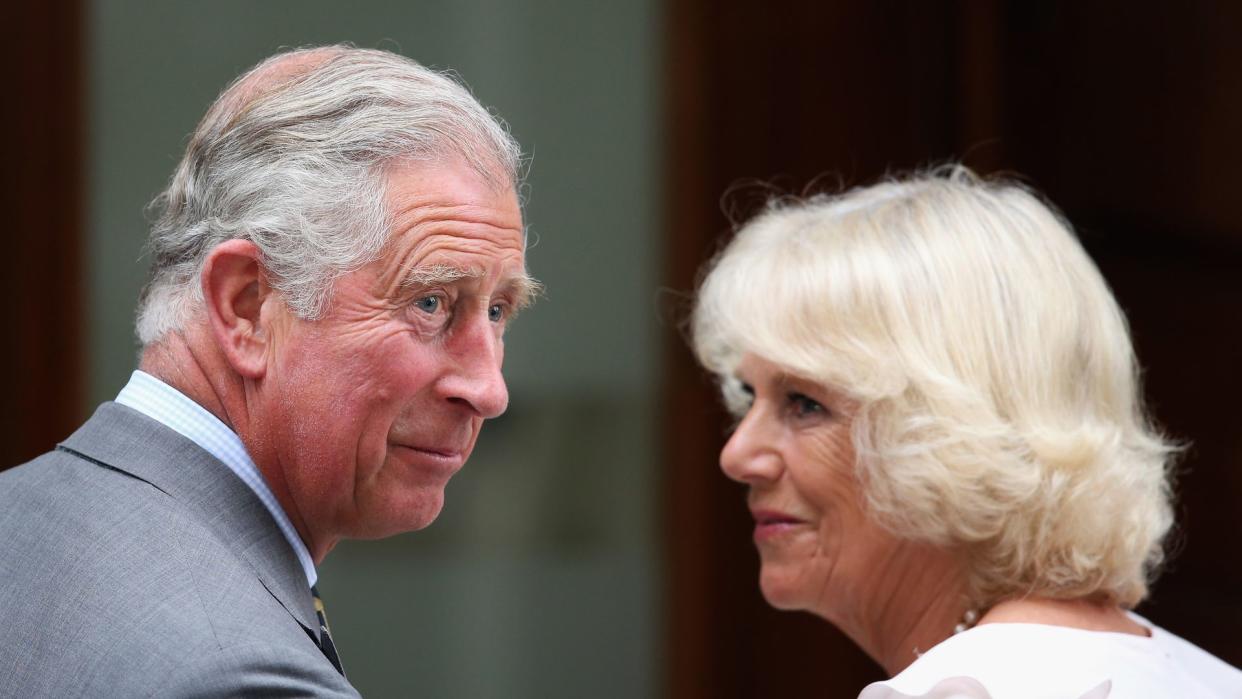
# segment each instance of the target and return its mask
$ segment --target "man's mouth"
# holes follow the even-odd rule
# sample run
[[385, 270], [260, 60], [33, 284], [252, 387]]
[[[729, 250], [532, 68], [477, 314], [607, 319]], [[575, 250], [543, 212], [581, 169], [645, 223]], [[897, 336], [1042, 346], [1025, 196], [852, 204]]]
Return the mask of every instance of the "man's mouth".
[[411, 450], [435, 456], [449, 458], [459, 456], [463, 450], [446, 446], [429, 446], [407, 445], [399, 445]]
[[421, 444], [391, 443], [390, 447], [397, 453], [406, 455], [403, 459], [418, 464], [418, 468], [429, 468], [433, 470], [443, 470], [446, 475], [451, 475], [459, 469], [464, 463], [468, 454], [466, 449], [456, 445], [438, 444]]

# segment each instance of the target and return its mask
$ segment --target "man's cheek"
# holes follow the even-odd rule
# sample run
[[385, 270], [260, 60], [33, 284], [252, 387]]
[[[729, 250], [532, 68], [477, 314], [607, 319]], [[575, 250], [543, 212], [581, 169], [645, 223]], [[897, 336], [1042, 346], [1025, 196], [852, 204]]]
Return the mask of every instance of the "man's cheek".
[[377, 410], [373, 408], [354, 436], [356, 443], [356, 466], [357, 478], [368, 479], [377, 471], [383, 468], [384, 463], [390, 458], [390, 438], [394, 422], [392, 413], [387, 410]]

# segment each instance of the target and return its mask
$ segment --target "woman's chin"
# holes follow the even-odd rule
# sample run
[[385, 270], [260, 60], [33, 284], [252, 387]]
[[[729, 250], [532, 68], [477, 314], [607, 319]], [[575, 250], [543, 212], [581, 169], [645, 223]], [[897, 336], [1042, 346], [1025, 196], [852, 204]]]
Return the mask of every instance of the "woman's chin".
[[797, 576], [793, 575], [788, 570], [774, 569], [764, 565], [760, 573], [760, 589], [765, 600], [774, 608], [786, 611], [794, 611], [804, 609], [805, 604], [802, 586], [798, 584]]

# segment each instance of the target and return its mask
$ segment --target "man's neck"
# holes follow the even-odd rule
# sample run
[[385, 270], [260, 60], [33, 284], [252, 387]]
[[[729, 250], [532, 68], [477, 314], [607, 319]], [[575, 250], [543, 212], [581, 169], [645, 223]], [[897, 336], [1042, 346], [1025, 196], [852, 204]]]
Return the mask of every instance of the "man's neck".
[[307, 547], [315, 563], [320, 564], [335, 542], [317, 546], [297, 505], [293, 500], [281, 466], [272, 454], [264, 452], [252, 437], [256, 430], [252, 418], [250, 400], [244, 380], [233, 370], [204, 329], [191, 327], [183, 331], [170, 333], [159, 341], [144, 348], [138, 368], [173, 387], [214, 415], [238, 436], [284, 512]]
[[169, 333], [165, 338], [144, 348], [138, 369], [157, 378], [185, 395], [212, 414], [237, 434], [241, 433], [239, 418], [243, 421], [248, 412], [245, 408], [244, 393], [240, 379], [229, 370], [219, 355], [212, 357], [210, 352], [194, 351], [192, 343], [179, 333]]

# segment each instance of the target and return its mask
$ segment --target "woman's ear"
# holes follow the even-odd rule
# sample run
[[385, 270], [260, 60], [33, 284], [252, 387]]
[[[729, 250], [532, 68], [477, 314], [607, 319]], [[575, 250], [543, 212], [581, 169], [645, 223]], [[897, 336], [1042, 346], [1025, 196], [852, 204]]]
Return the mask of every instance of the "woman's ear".
[[214, 340], [229, 364], [240, 376], [252, 379], [262, 378], [266, 370], [267, 356], [272, 339], [269, 316], [263, 316], [263, 303], [275, 300], [274, 291], [267, 283], [267, 276], [259, 249], [250, 241], [233, 239], [223, 242], [209, 252], [202, 268], [201, 285], [205, 308]]

